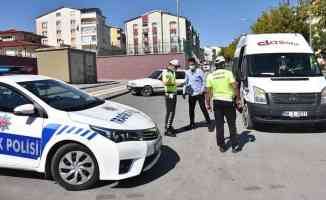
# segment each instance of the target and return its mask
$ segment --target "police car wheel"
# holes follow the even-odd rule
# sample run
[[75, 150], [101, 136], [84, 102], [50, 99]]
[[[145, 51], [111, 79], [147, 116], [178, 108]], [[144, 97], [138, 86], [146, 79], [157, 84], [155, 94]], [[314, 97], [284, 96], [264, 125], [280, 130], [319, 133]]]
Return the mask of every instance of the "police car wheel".
[[142, 96], [146, 96], [147, 97], [152, 95], [153, 93], [153, 88], [150, 86], [144, 86], [146, 87], [142, 88], [141, 93]]
[[77, 190], [83, 190], [88, 189], [92, 187], [98, 182], [99, 178], [99, 171], [97, 162], [93, 154], [85, 147], [81, 145], [77, 144], [67, 144], [58, 149], [52, 159], [51, 166], [51, 172], [54, 179], [56, 181], [63, 187], [68, 190], [76, 191]]

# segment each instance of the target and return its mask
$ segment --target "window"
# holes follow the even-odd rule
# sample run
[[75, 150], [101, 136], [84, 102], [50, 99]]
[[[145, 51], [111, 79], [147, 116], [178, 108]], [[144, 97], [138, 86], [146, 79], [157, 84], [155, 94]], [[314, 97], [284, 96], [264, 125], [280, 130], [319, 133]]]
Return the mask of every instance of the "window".
[[321, 70], [315, 57], [313, 54], [297, 53], [286, 53], [282, 54], [263, 54], [247, 55], [247, 65], [249, 69], [249, 76], [254, 77], [301, 77], [318, 76], [322, 76]]
[[47, 35], [47, 31], [43, 31], [42, 33], [43, 34], [41, 35], [46, 37]]
[[82, 41], [83, 43], [87, 43], [96, 42], [97, 40], [96, 36], [82, 36]]
[[47, 45], [48, 44], [48, 40], [47, 39], [43, 39], [42, 42], [42, 44]]
[[63, 40], [59, 38], [57, 40], [57, 44], [61, 45], [62, 43], [63, 45]]
[[[104, 103], [104, 101], [97, 98], [89, 95], [78, 90], [66, 84], [53, 80], [43, 80], [39, 81], [35, 81], [19, 83], [20, 85], [28, 90], [38, 97], [50, 106], [56, 109], [64, 111], [78, 111], [87, 109], [95, 107], [100, 105]], [[0, 104], [3, 102], [12, 102], [8, 100], [2, 101], [0, 99]]]
[[61, 17], [61, 13], [59, 11], [57, 14], [56, 12], [56, 17]]
[[138, 34], [138, 26], [139, 25], [135, 24], [133, 26], [133, 32], [134, 36], [137, 36]]
[[185, 79], [185, 72], [177, 71], [176, 74], [176, 79]]
[[96, 33], [97, 29], [96, 30], [96, 26], [90, 26], [86, 27], [83, 27], [81, 28], [81, 32], [85, 34], [94, 33]]
[[49, 23], [46, 22], [42, 22], [42, 27], [43, 29], [47, 29], [47, 24]]
[[75, 33], [76, 31], [76, 29], [71, 29], [71, 33]]
[[61, 26], [61, 21], [59, 19], [57, 22], [56, 20], [56, 25], [59, 26]]
[[71, 21], [71, 26], [75, 26], [76, 24], [76, 20], [71, 20], [70, 23]]
[[61, 35], [62, 31], [60, 30], [58, 30], [56, 31], [57, 35]]
[[15, 91], [4, 86], [0, 85], [0, 111], [2, 112], [6, 112], [13, 113], [14, 109], [19, 106], [27, 104], [28, 104], [32, 103], [30, 102], [23, 96], [19, 94]]
[[171, 21], [173, 22], [170, 22], [170, 34], [176, 34], [177, 32], [177, 23], [175, 21]]
[[148, 15], [146, 15], [142, 17], [142, 21], [143, 27], [147, 27], [148, 25]]
[[153, 36], [156, 35], [157, 35], [157, 23], [153, 23], [152, 26], [152, 32]]

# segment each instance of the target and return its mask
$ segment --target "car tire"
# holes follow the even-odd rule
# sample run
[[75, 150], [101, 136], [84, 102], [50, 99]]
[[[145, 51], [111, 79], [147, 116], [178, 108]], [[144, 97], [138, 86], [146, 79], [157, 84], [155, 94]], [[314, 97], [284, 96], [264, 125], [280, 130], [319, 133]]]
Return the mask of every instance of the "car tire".
[[153, 93], [153, 88], [150, 86], [146, 86], [142, 88], [141, 91], [141, 95], [147, 97], [152, 95]]
[[76, 191], [81, 190], [85, 190], [94, 187], [99, 180], [99, 171], [98, 164], [95, 157], [89, 149], [79, 144], [72, 143], [61, 146], [54, 155], [51, 162], [51, 173], [54, 180], [67, 190]]
[[255, 128], [255, 124], [250, 113], [250, 111], [247, 104], [245, 103], [243, 107], [242, 117], [243, 119], [243, 124], [245, 129], [253, 129]]
[[133, 89], [131, 91], [132, 96], [133, 95], [138, 96], [139, 94], [139, 90]]

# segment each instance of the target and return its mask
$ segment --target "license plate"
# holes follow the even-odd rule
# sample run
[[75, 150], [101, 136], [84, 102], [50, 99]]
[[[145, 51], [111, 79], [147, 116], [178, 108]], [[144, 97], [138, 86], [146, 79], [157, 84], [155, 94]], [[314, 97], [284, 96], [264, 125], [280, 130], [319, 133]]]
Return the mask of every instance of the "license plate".
[[286, 111], [281, 114], [285, 117], [294, 118], [301, 118], [308, 117], [308, 112], [306, 111]]

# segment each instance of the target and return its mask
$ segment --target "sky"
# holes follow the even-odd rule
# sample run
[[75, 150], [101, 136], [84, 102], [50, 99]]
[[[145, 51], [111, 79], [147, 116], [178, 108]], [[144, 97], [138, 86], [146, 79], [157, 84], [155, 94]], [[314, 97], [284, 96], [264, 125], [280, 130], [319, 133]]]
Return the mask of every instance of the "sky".
[[[265, 10], [279, 5], [280, 0], [180, 0], [181, 4], [181, 14], [189, 19], [200, 34], [201, 46], [226, 46], [235, 38], [243, 33], [250, 33], [250, 27], [261, 14]], [[5, 30], [13, 28], [26, 31], [35, 31], [35, 18], [40, 15], [57, 8], [61, 6], [76, 8], [83, 8], [96, 7], [101, 9], [103, 13], [107, 18], [107, 24], [115, 26], [123, 27], [124, 21], [137, 16], [141, 15], [146, 12], [152, 10], [163, 10], [176, 13], [176, 0], [10, 0], [8, 1], [3, 1], [0, 8], [0, 30]]]

